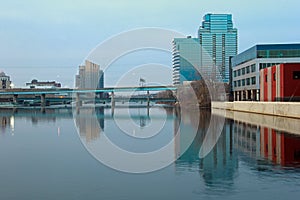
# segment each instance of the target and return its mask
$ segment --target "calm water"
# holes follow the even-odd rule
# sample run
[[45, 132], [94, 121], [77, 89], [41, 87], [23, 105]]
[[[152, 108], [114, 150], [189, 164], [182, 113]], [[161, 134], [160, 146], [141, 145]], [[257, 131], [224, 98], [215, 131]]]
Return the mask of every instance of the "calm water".
[[[176, 199], [298, 199], [300, 195], [300, 136], [270, 128], [266, 125], [257, 124], [235, 119], [226, 119], [225, 124], [220, 134], [208, 135], [207, 131], [212, 120], [214, 129], [222, 122], [222, 117], [213, 115], [206, 111], [198, 113], [189, 110], [178, 112], [171, 108], [133, 108], [129, 109], [117, 108], [113, 111], [107, 107], [95, 109], [83, 109], [76, 113], [69, 109], [48, 109], [42, 112], [38, 109], [26, 110], [0, 110], [1, 131], [0, 140], [0, 199]], [[172, 156], [179, 159], [166, 167], [153, 172], [136, 174], [123, 172], [110, 168], [97, 160], [102, 156], [101, 145], [105, 137], [121, 148], [131, 152], [140, 153], [154, 151], [163, 147], [167, 144], [172, 144]], [[211, 144], [216, 143], [211, 150], [206, 150], [204, 158], [199, 159], [200, 151], [209, 137]], [[129, 167], [142, 168], [144, 163], [130, 163]], [[122, 163], [122, 158], [114, 157], [108, 153], [103, 153], [112, 156], [111, 160], [118, 159]], [[174, 143], [170, 142], [177, 133], [179, 136]], [[189, 148], [185, 151], [184, 146], [191, 141]]]

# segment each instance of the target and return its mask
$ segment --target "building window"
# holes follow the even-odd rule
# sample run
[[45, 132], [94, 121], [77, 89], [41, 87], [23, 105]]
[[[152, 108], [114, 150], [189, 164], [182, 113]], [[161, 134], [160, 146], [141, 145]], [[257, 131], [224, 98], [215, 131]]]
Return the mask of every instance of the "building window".
[[241, 70], [239, 68], [238, 72], [238, 76], [242, 75], [241, 74]]
[[247, 66], [246, 68], [246, 72], [247, 74], [250, 73], [250, 66]]
[[247, 78], [246, 80], [246, 84], [249, 85], [250, 85], [250, 78]]
[[236, 71], [234, 71], [234, 77], [236, 77]]
[[238, 82], [234, 81], [234, 87], [237, 87], [237, 83]]
[[242, 79], [242, 86], [245, 86], [245, 79]]
[[256, 77], [251, 77], [251, 81], [252, 85], [255, 85], [256, 83]]
[[251, 72], [255, 72], [256, 68], [255, 70], [255, 64], [252, 64], [251, 67]]
[[293, 74], [293, 79], [300, 79], [300, 71], [294, 71]]
[[238, 80], [238, 87], [242, 86], [241, 85], [241, 80]]
[[242, 75], [245, 75], [245, 68], [242, 68]]

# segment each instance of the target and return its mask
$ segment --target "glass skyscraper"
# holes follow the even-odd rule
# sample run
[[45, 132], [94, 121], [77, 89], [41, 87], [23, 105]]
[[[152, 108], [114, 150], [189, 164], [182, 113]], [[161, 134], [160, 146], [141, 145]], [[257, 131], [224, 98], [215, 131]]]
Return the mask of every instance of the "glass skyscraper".
[[200, 50], [199, 39], [197, 38], [192, 38], [188, 36], [187, 38], [174, 38], [173, 43], [172, 61], [173, 67], [173, 84], [176, 85], [183, 84], [184, 81], [192, 81], [199, 80], [201, 77], [198, 69], [200, 68]]
[[199, 28], [198, 32], [198, 36], [200, 44], [207, 52], [211, 57], [214, 66], [219, 69], [220, 73], [222, 76], [224, 82], [229, 82], [230, 77], [229, 61], [230, 57], [237, 55], [237, 29], [233, 28], [232, 15], [230, 14], [206, 14], [203, 18], [202, 24]]

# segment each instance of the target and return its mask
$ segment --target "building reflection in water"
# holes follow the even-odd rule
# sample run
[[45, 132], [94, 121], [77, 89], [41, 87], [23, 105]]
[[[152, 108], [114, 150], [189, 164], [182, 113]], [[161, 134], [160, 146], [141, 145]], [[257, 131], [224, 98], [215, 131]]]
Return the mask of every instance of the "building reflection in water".
[[76, 124], [81, 138], [85, 138], [86, 142], [91, 142], [100, 138], [100, 133], [104, 131], [104, 107], [98, 107], [96, 108], [85, 108], [80, 110], [80, 114], [76, 115]]
[[[175, 119], [174, 133], [178, 128], [181, 135], [180, 140], [184, 140], [187, 134], [189, 134], [189, 129], [185, 126], [191, 126], [198, 131], [195, 140], [185, 153], [180, 152], [180, 148], [182, 141], [177, 141], [175, 149], [177, 155], [182, 154], [176, 162], [176, 170], [179, 172], [185, 170], [199, 171], [200, 176], [208, 187], [206, 188], [218, 188], [219, 192], [231, 191], [234, 186], [234, 181], [238, 174], [240, 161], [254, 166], [260, 169], [269, 164], [269, 162], [284, 167], [300, 167], [300, 136], [277, 130], [253, 123], [253, 124], [227, 118], [221, 135], [217, 139], [217, 143], [209, 154], [203, 158], [199, 158], [199, 152], [204, 141], [209, 124], [213, 115], [209, 112], [201, 112], [199, 117], [192, 112], [187, 112]], [[194, 119], [200, 118], [199, 125]]]
[[[6, 131], [10, 132], [13, 136], [14, 135], [15, 127], [15, 121], [17, 121], [21, 119], [31, 122], [32, 125], [36, 126], [40, 123], [56, 123], [57, 119], [57, 118], [62, 119], [66, 118], [69, 119], [73, 117], [72, 114], [72, 110], [67, 108], [63, 109], [59, 109], [49, 108], [43, 110], [43, 112], [40, 108], [36, 107], [38, 108], [6, 108], [0, 108], [0, 113], [1, 133], [6, 133]], [[58, 136], [60, 131], [58, 126]]]
[[8, 129], [12, 131], [11, 132], [12, 136], [14, 133], [14, 126], [15, 128], [14, 121], [14, 116], [0, 116], [1, 124], [1, 132], [2, 134], [6, 133], [7, 128]]
[[233, 124], [234, 146], [238, 152], [246, 154], [248, 157], [256, 159], [260, 156], [260, 150], [259, 152], [260, 146], [260, 127], [256, 125], [247, 124], [242, 122], [236, 121], [235, 120]]
[[[199, 158], [199, 152], [207, 135], [207, 131], [210, 125], [216, 126], [218, 125], [209, 123], [218, 123], [220, 120], [217, 118], [221, 116], [214, 116], [208, 111], [201, 111], [200, 115], [192, 112], [187, 112], [182, 115], [181, 118], [187, 118], [191, 120], [189, 126], [191, 126], [198, 131], [193, 142], [186, 152], [185, 151], [176, 162], [176, 170], [180, 172], [182, 170], [197, 170], [207, 186], [211, 189], [217, 187], [220, 191], [227, 190], [233, 186], [234, 178], [238, 168], [238, 158], [236, 153], [233, 149], [233, 143], [232, 120], [227, 120], [220, 136], [215, 138], [216, 140], [216, 144], [208, 154], [203, 158]], [[180, 125], [178, 118], [177, 121], [175, 119], [175, 127], [183, 130], [180, 130], [181, 138], [184, 138], [186, 134], [189, 134], [188, 129], [182, 129], [186, 125], [184, 119]], [[199, 121], [193, 120], [197, 118], [201, 119]], [[178, 148], [180, 147], [180, 143], [177, 143]], [[215, 120], [211, 120], [213, 116]]]
[[289, 134], [269, 128], [263, 127], [261, 127], [260, 142], [260, 155], [276, 164], [279, 164], [283, 166], [300, 166], [300, 137], [298, 136]]
[[249, 157], [257, 160], [261, 159], [272, 162], [273, 164], [277, 164], [285, 167], [288, 166], [296, 167], [300, 166], [300, 136], [298, 135], [288, 133], [263, 126], [260, 126], [238, 121], [236, 120], [234, 124], [234, 130], [235, 146], [240, 153], [244, 153]]
[[[281, 166], [294, 167], [300, 167], [300, 136], [271, 128], [255, 123], [245, 122], [245, 120], [227, 119], [220, 136], [217, 135], [213, 137], [216, 141], [216, 145], [212, 149], [204, 158], [199, 158], [199, 153], [207, 135], [207, 131], [210, 123], [219, 123], [218, 116], [214, 115], [209, 111], [194, 112], [190, 110], [180, 110], [172, 108], [163, 108], [167, 116], [173, 116], [169, 119], [173, 125], [173, 134], [179, 133], [180, 135], [174, 144], [174, 159], [179, 158], [175, 164], [177, 171], [186, 170], [198, 170], [206, 184], [218, 186], [219, 183], [223, 183], [224, 187], [231, 187], [234, 178], [238, 169], [238, 161], [250, 162], [254, 164], [264, 160]], [[47, 109], [44, 113], [37, 110], [20, 110], [16, 111], [4, 109], [0, 110], [1, 134], [8, 132], [14, 135], [15, 119], [20, 118], [30, 119], [33, 125], [39, 122], [55, 122], [57, 118], [73, 118], [72, 111], [67, 109], [63, 110], [51, 109]], [[105, 119], [113, 119], [110, 114], [105, 115], [105, 109], [108, 113], [111, 110], [103, 107], [85, 108], [80, 110], [80, 114], [75, 117], [76, 122], [81, 138], [84, 138], [86, 142], [90, 142], [100, 139], [100, 135], [104, 130]], [[132, 110], [132, 120], [141, 128], [145, 127], [151, 122], [147, 110]], [[191, 145], [186, 150], [185, 147], [192, 139]], [[213, 115], [216, 120], [211, 120]], [[252, 117], [247, 117], [248, 121]], [[58, 136], [60, 131], [58, 127]]]

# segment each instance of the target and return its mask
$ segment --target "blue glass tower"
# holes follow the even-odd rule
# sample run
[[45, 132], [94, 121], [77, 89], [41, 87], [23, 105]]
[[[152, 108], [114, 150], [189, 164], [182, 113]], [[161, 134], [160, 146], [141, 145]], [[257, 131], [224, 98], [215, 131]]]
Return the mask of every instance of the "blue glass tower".
[[229, 82], [230, 75], [229, 62], [229, 58], [237, 54], [237, 29], [233, 28], [232, 15], [230, 14], [206, 14], [203, 18], [202, 25], [199, 27], [198, 34], [199, 41], [202, 46], [212, 58], [213, 63], [215, 67], [219, 69], [220, 73], [222, 76], [224, 82]]
[[186, 38], [174, 38], [173, 43], [172, 61], [173, 67], [173, 84], [176, 85], [183, 84], [183, 82], [187, 81], [191, 81], [200, 80], [201, 78], [200, 74], [198, 69], [200, 68], [200, 50], [199, 39], [197, 38], [191, 38], [190, 36]]

